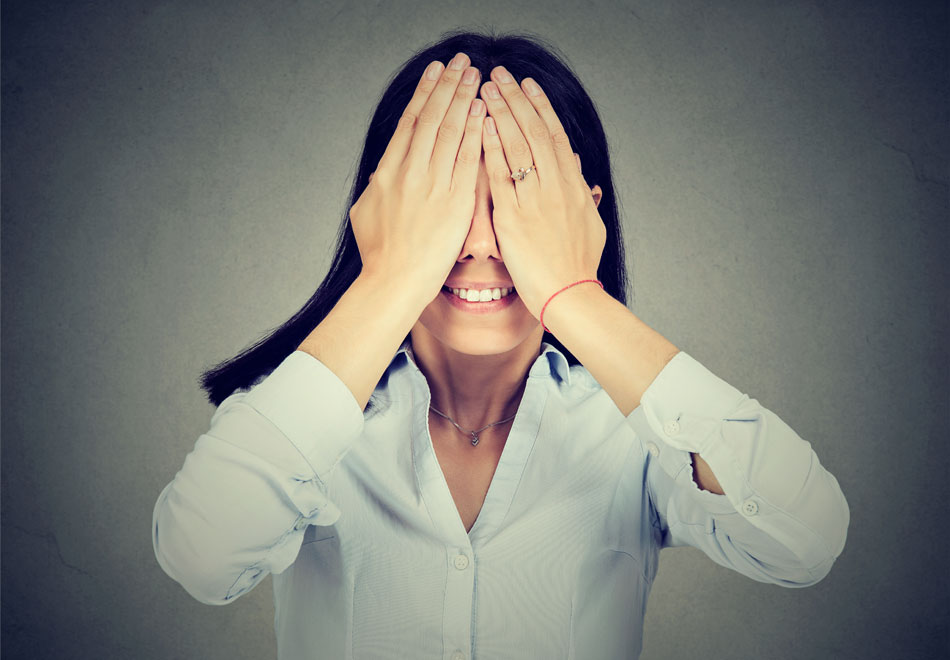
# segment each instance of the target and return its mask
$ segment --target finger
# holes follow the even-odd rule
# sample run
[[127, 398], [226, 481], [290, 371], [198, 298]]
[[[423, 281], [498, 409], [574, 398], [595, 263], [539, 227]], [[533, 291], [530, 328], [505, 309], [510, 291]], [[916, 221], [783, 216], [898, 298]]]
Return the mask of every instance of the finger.
[[[495, 104], [489, 104], [488, 112], [498, 120], [498, 130], [513, 170], [535, 164], [539, 181], [543, 184], [546, 179], [551, 180], [554, 175], [560, 175], [557, 171], [558, 164], [556, 160], [548, 127], [506, 67], [499, 66], [492, 69], [491, 76], [500, 90], [502, 98]], [[522, 139], [527, 142], [530, 152], [530, 159], [526, 164], [518, 153]], [[513, 154], [517, 160], [518, 164], [511, 162]], [[500, 105], [507, 105], [507, 112]]]
[[[453, 171], [470, 113], [474, 106], [474, 98], [478, 90], [479, 70], [470, 66], [463, 73], [461, 83], [457, 88], [448, 110], [437, 132], [435, 144], [428, 170], [434, 174], [437, 180], [447, 187], [452, 181]], [[479, 123], [479, 136], [481, 127]]]
[[[482, 87], [482, 97], [486, 102], [488, 114], [494, 119], [499, 139], [503, 149], [503, 154], [509, 168], [513, 172], [521, 168], [528, 168], [532, 163], [536, 164], [530, 146], [521, 131], [506, 101], [502, 96], [496, 82], [487, 82]], [[522, 181], [518, 182], [518, 186], [533, 188], [539, 186], [538, 172], [534, 172]]]
[[501, 208], [514, 208], [518, 207], [516, 191], [506, 159], [495, 121], [492, 117], [485, 117], [482, 140], [493, 205], [496, 209]]
[[[433, 148], [447, 111], [458, 89], [463, 71], [469, 62], [468, 56], [459, 52], [451, 61], [440, 77], [435, 89], [426, 101], [419, 114], [417, 124], [407, 156], [406, 165], [412, 170], [420, 174], [428, 171], [433, 153]], [[457, 129], [454, 139], [456, 152], [461, 138], [461, 130]]]
[[419, 114], [436, 86], [443, 67], [442, 62], [434, 61], [426, 69], [418, 83], [415, 91], [398, 122], [394, 133], [377, 166], [377, 170], [386, 173], [396, 170], [406, 157], [416, 126]]
[[579, 159], [574, 161], [574, 153], [568, 136], [543, 90], [532, 78], [525, 78], [521, 83], [527, 93], [526, 97], [546, 125], [550, 138], [550, 142], [562, 175], [567, 179], [582, 180], [576, 170], [580, 168]]
[[482, 147], [482, 132], [485, 115], [485, 103], [479, 99], [474, 99], [466, 124], [466, 128], [451, 176], [451, 190], [475, 190]]

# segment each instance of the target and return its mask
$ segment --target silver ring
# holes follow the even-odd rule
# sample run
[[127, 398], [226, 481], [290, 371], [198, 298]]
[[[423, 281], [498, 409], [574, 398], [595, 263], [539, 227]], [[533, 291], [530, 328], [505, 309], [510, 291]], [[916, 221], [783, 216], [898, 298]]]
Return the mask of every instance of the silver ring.
[[537, 170], [533, 164], [527, 168], [519, 168], [519, 171], [511, 173], [511, 178], [516, 181], [523, 181], [527, 174], [532, 171]]

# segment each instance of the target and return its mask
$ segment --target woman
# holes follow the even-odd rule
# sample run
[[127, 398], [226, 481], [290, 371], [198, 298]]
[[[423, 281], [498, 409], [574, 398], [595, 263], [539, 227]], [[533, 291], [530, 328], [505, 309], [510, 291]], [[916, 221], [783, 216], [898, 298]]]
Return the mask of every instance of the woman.
[[227, 604], [273, 573], [280, 658], [627, 658], [639, 655], [644, 611], [661, 547], [690, 544], [753, 580], [803, 587], [821, 580], [843, 548], [850, 513], [840, 488], [805, 441], [767, 409], [706, 369], [626, 309], [623, 246], [604, 133], [592, 103], [570, 69], [538, 39], [456, 33], [414, 56], [392, 80], [373, 117], [331, 272], [306, 306], [273, 335], [203, 377], [216, 413], [177, 475], [158, 497], [153, 516], [153, 545], [161, 567], [201, 603]]

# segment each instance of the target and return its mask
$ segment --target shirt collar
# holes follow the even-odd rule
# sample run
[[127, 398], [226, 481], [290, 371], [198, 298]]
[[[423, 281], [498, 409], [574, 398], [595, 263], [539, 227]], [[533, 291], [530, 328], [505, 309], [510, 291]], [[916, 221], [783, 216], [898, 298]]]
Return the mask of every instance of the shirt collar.
[[[548, 342], [542, 342], [540, 354], [529, 370], [529, 377], [543, 377], [548, 376], [571, 385], [570, 365], [567, 359], [558, 349]], [[400, 346], [391, 364], [402, 364], [404, 360], [418, 369], [411, 347], [411, 340], [407, 337]]]

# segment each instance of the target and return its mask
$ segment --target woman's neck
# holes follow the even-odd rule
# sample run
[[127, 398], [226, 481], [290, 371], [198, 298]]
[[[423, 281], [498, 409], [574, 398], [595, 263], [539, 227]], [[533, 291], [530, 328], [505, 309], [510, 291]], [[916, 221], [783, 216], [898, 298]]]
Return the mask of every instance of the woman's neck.
[[525, 342], [506, 352], [492, 355], [472, 355], [459, 352], [447, 346], [427, 333], [414, 331], [412, 335], [412, 353], [417, 365], [427, 379], [431, 393], [431, 405], [448, 416], [465, 430], [477, 430], [489, 424], [506, 419], [516, 413], [524, 391], [528, 372], [540, 353], [540, 343], [536, 346], [531, 342]]

